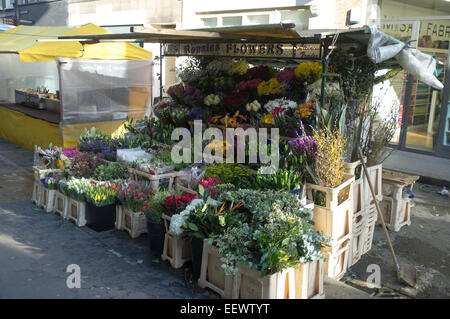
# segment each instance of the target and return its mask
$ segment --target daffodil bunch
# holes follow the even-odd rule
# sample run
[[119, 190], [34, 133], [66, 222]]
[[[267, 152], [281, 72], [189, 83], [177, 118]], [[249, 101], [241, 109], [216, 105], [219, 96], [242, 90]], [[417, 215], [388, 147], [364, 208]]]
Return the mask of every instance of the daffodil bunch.
[[322, 66], [317, 62], [305, 62], [300, 64], [299, 64], [295, 70], [294, 71], [296, 77], [302, 82], [306, 82], [309, 84], [313, 83], [319, 79], [322, 73]]
[[204, 101], [205, 105], [210, 106], [219, 104], [221, 101], [220, 97], [219, 96], [214, 94], [210, 94], [204, 98]]
[[261, 108], [261, 104], [256, 100], [253, 101], [253, 102], [246, 104], [246, 110], [249, 112], [256, 112], [260, 110]]
[[94, 185], [90, 187], [89, 187], [86, 193], [86, 201], [98, 207], [100, 207], [114, 204], [116, 201], [116, 191], [115, 189], [111, 187], [107, 187], [104, 185]]
[[284, 86], [284, 84], [282, 84], [275, 78], [271, 78], [270, 80], [259, 83], [257, 88], [257, 92], [259, 96], [265, 95], [278, 94], [280, 93]]
[[249, 65], [244, 61], [238, 61], [232, 65], [228, 71], [228, 74], [231, 75], [244, 75], [247, 71], [249, 69]]

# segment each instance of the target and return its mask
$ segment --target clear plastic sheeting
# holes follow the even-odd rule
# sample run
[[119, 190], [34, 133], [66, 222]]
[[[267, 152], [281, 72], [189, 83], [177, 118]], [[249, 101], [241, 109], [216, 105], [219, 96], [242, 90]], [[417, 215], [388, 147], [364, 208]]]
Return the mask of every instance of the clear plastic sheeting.
[[10, 54], [1, 54], [0, 63], [0, 101], [2, 102], [15, 103], [15, 89], [32, 89], [36, 90], [39, 87], [47, 87], [51, 93], [55, 93], [59, 88], [59, 84], [58, 73], [55, 61], [30, 63], [21, 63], [18, 54], [12, 53]]
[[425, 54], [416, 49], [410, 48], [404, 43], [378, 30], [375, 26], [370, 26], [371, 36], [368, 44], [367, 55], [374, 63], [380, 63], [394, 57], [404, 69], [415, 76], [421, 81], [437, 89], [442, 89], [443, 85], [434, 75], [436, 67], [436, 60], [431, 55]]
[[131, 118], [142, 118], [151, 106], [151, 97], [152, 61], [147, 59], [141, 60], [84, 60], [60, 58], [58, 62], [58, 68], [60, 79], [61, 115], [61, 125], [120, 120], [125, 120], [127, 116]]

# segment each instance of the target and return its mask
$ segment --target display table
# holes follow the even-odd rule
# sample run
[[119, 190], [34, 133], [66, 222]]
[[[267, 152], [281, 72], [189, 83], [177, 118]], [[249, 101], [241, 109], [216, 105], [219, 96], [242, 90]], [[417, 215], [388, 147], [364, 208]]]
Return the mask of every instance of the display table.
[[123, 129], [123, 120], [99, 122], [91, 122], [72, 124], [64, 126], [60, 130], [60, 114], [31, 108], [12, 103], [0, 103], [0, 137], [11, 142], [30, 150], [34, 150], [34, 145], [45, 146], [51, 144], [63, 147], [77, 146], [77, 140], [70, 137], [79, 136], [83, 133], [84, 129], [89, 129], [94, 127], [109, 134], [116, 133]]

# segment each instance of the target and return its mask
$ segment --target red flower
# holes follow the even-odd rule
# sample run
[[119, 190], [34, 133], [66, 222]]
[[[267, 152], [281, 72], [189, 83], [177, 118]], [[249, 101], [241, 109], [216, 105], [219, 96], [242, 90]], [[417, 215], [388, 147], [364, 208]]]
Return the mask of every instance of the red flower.
[[181, 196], [181, 200], [187, 204], [191, 202], [194, 198], [197, 198], [197, 195], [193, 194], [183, 194], [185, 195]]
[[147, 211], [149, 207], [148, 204], [144, 204], [141, 208], [141, 212], [143, 212]]
[[225, 105], [232, 105], [241, 104], [244, 100], [248, 98], [249, 94], [248, 92], [234, 92], [224, 98], [223, 103]]
[[175, 196], [171, 195], [173, 196], [168, 196], [165, 201], [165, 205], [168, 206], [172, 206], [173, 202], [173, 197]]

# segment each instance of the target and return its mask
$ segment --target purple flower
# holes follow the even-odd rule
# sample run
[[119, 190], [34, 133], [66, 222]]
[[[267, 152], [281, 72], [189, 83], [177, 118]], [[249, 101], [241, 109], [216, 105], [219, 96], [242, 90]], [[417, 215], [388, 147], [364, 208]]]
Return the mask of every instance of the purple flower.
[[298, 155], [305, 155], [311, 157], [315, 157], [315, 156], [317, 152], [317, 148], [318, 144], [317, 143], [312, 137], [308, 136], [304, 136], [297, 138], [294, 140], [288, 141], [288, 144], [294, 153]]
[[206, 110], [198, 107], [194, 107], [192, 111], [188, 113], [188, 117], [189, 117], [196, 120], [202, 119], [205, 114], [206, 114]]

